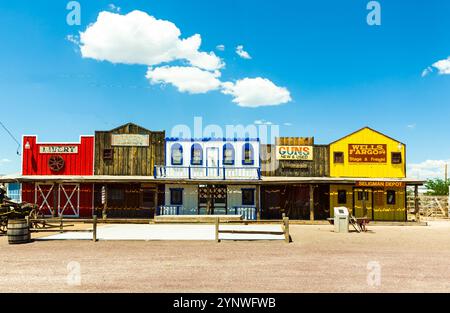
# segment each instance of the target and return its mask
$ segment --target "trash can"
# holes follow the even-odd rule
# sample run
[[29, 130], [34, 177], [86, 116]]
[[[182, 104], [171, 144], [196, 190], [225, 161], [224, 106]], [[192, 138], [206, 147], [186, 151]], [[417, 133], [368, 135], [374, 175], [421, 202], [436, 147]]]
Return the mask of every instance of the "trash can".
[[348, 233], [349, 231], [349, 213], [347, 208], [345, 207], [335, 207], [334, 210], [334, 222], [335, 232], [340, 233]]

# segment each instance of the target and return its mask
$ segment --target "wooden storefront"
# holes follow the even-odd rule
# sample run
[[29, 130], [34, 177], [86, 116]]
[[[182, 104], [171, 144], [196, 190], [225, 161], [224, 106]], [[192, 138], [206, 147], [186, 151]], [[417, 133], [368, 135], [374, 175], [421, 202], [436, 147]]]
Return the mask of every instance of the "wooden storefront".
[[95, 175], [116, 175], [139, 176], [154, 176], [154, 166], [164, 164], [165, 146], [165, 131], [151, 131], [132, 123], [129, 123], [108, 131], [95, 131]]
[[[118, 176], [133, 176], [150, 177], [154, 176], [154, 167], [164, 164], [165, 156], [165, 131], [152, 131], [132, 123], [128, 123], [108, 131], [95, 131], [95, 175]], [[94, 194], [96, 210], [105, 213], [108, 217], [121, 218], [150, 218], [154, 216], [157, 204], [163, 197], [157, 197], [158, 190], [165, 188], [156, 184], [151, 185], [138, 183], [122, 183], [111, 181], [104, 184], [96, 183]]]

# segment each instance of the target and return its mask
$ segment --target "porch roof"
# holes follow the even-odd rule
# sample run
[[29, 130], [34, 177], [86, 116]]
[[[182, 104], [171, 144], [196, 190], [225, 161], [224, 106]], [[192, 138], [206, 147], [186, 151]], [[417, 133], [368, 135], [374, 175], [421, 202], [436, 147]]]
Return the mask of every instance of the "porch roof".
[[0, 183], [19, 182], [66, 182], [89, 183], [162, 183], [185, 184], [210, 184], [214, 183], [219, 184], [251, 184], [255, 185], [262, 184], [312, 184], [354, 184], [357, 182], [401, 182], [407, 185], [423, 185], [426, 181], [412, 178], [376, 178], [354, 177], [296, 177], [274, 176], [263, 176], [261, 180], [247, 179], [238, 179], [216, 180], [208, 179], [204, 180], [196, 179], [164, 179], [160, 178], [156, 179], [152, 176], [118, 176], [104, 175], [82, 176], [40, 175], [32, 176], [12, 174], [10, 175], [0, 176]]

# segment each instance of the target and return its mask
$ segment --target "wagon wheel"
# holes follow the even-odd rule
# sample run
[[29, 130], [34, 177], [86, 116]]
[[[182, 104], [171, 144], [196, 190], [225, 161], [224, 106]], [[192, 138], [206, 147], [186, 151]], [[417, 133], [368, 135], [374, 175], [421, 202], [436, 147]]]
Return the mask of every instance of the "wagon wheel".
[[59, 155], [53, 155], [55, 156], [51, 156], [48, 162], [48, 165], [52, 171], [57, 172], [58, 172], [64, 168], [65, 162], [63, 158]]
[[[43, 219], [44, 217], [43, 213], [41, 213], [37, 207], [36, 207], [32, 209], [29, 215], [29, 218], [33, 220], [34, 219]], [[33, 226], [33, 228], [45, 228], [45, 221], [34, 221], [31, 223]]]

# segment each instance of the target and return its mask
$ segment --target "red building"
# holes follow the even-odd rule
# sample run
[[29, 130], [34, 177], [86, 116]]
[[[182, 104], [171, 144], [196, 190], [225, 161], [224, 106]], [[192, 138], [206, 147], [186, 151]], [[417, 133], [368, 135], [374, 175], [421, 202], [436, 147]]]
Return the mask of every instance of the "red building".
[[43, 214], [49, 216], [91, 217], [93, 210], [93, 192], [94, 188], [93, 184], [77, 182], [77, 176], [81, 182], [83, 176], [92, 176], [94, 172], [94, 136], [81, 136], [78, 143], [39, 143], [36, 136], [23, 136], [23, 145], [22, 176], [30, 178], [30, 182], [22, 183], [22, 199], [27, 202], [36, 203]]

